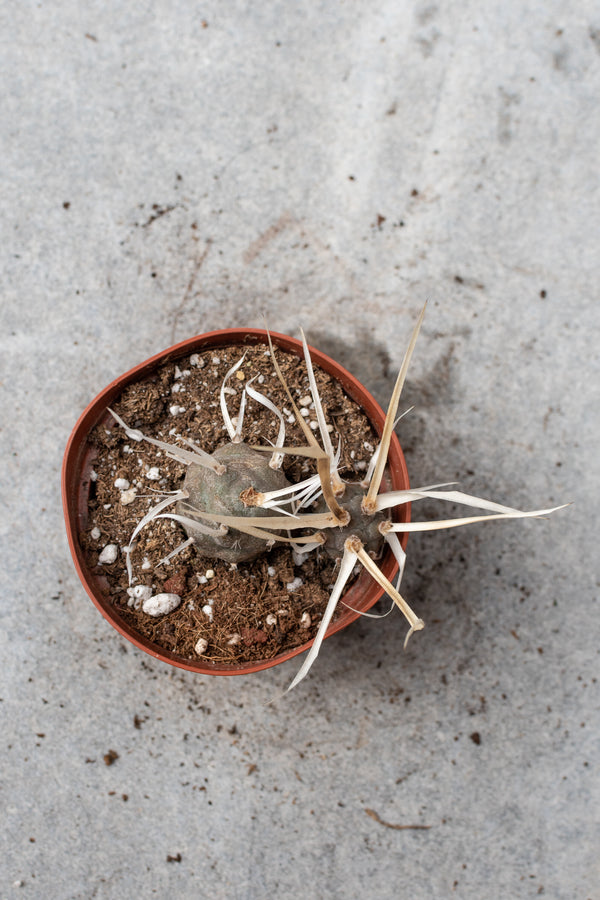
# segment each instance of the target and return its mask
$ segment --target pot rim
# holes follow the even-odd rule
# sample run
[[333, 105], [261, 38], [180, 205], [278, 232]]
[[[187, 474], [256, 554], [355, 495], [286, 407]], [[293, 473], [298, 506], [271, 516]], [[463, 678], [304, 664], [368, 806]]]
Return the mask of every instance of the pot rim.
[[[79, 417], [68, 440], [63, 461], [61, 477], [63, 508], [69, 546], [77, 574], [88, 595], [101, 614], [122, 636], [149, 655], [170, 665], [200, 674], [221, 675], [236, 675], [249, 674], [278, 665], [308, 650], [314, 639], [269, 659], [226, 665], [185, 659], [147, 640], [123, 620], [101, 591], [100, 576], [90, 571], [77, 536], [87, 525], [87, 483], [83, 481], [86, 457], [90, 452], [87, 438], [92, 429], [108, 416], [106, 410], [128, 385], [150, 375], [158, 366], [204, 350], [236, 344], [268, 344], [267, 333], [271, 336], [274, 345], [303, 358], [302, 341], [287, 335], [256, 328], [228, 328], [193, 336], [157, 353], [116, 378], [91, 401]], [[309, 345], [311, 359], [340, 383], [346, 392], [363, 410], [378, 433], [382, 431], [385, 414], [377, 402], [357, 378], [330, 357]], [[343, 597], [352, 609], [346, 607], [336, 621], [331, 622], [325, 634], [325, 639], [346, 627], [374, 605], [385, 592], [364, 570]], [[409, 488], [407, 465], [397, 437], [393, 432], [387, 466], [394, 490]], [[388, 579], [392, 580], [399, 567], [390, 549], [386, 548], [380, 567]], [[410, 518], [410, 503], [401, 507], [399, 521], [408, 522]], [[405, 548], [408, 535], [404, 533], [402, 543]]]

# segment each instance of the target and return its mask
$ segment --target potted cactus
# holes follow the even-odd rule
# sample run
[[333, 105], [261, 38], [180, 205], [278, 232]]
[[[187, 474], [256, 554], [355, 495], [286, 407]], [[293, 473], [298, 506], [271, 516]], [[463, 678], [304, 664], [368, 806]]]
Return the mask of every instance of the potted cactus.
[[[437, 485], [410, 489], [405, 462], [394, 432], [402, 388], [424, 313], [423, 309], [410, 340], [386, 415], [353, 376], [305, 342], [256, 329], [226, 330], [192, 338], [143, 363], [105, 389], [83, 413], [68, 443], [63, 469], [63, 498], [68, 535], [76, 568], [91, 599], [116, 629], [151, 655], [195, 672], [234, 675], [266, 668], [309, 650], [290, 688], [303, 679], [318, 655], [323, 639], [368, 611], [385, 591], [408, 620], [407, 638], [425, 625], [399, 592], [409, 531], [453, 527], [491, 519], [545, 515], [549, 510], [523, 512]], [[410, 522], [410, 503], [428, 497], [480, 508], [487, 514], [432, 522]]]

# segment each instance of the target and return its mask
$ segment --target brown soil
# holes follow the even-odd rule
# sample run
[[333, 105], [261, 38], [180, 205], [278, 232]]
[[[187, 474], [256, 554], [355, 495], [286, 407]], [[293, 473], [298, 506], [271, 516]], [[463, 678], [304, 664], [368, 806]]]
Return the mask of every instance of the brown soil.
[[[290, 547], [280, 544], [254, 561], [234, 565], [198, 556], [192, 545], [165, 563], [160, 562], [187, 538], [180, 524], [170, 519], [155, 519], [142, 530], [131, 554], [135, 584], [151, 586], [154, 594], [166, 592], [179, 594], [182, 603], [170, 614], [154, 618], [130, 606], [124, 551], [138, 522], [167, 492], [180, 489], [187, 468], [147, 442], [133, 442], [117, 424], [95, 428], [91, 440], [97, 452], [92, 466], [96, 475], [90, 489], [88, 527], [80, 540], [90, 566], [108, 579], [110, 601], [135, 631], [185, 660], [203, 659], [223, 663], [268, 659], [310, 640], [316, 633], [334, 581], [336, 564], [324, 552], [313, 552], [300, 567], [295, 565]], [[218, 401], [223, 376], [242, 355], [239, 346], [203, 352], [193, 366], [188, 358], [165, 364], [151, 378], [128, 387], [112, 407], [130, 427], [140, 429], [145, 435], [184, 447], [177, 435], [188, 438], [210, 453], [229, 441]], [[342, 438], [341, 474], [346, 481], [359, 481], [379, 439], [366, 416], [327, 373], [314, 367], [327, 422], [333, 424], [332, 442], [337, 447], [338, 433]], [[274, 372], [270, 356], [263, 345], [248, 348], [239, 380], [234, 374], [227, 384], [237, 392], [226, 397], [231, 416], [237, 415], [243, 384], [254, 377], [253, 386], [291, 414], [291, 406]], [[243, 441], [250, 445], [275, 443], [278, 427], [276, 417], [257, 402], [248, 399], [243, 428]], [[304, 361], [278, 350], [276, 355], [296, 403], [310, 393]], [[297, 482], [315, 471], [313, 461], [286, 455], [282, 468], [290, 482]], [[112, 542], [121, 549], [115, 563], [98, 566], [100, 550]], [[286, 424], [286, 445], [301, 446], [307, 444], [297, 424]], [[117, 479], [125, 479], [136, 492], [134, 501], [125, 504]], [[194, 648], [201, 637], [209, 643], [200, 657]], [[314, 410], [309, 406], [308, 422], [315, 419]], [[212, 621], [203, 609], [211, 606]]]

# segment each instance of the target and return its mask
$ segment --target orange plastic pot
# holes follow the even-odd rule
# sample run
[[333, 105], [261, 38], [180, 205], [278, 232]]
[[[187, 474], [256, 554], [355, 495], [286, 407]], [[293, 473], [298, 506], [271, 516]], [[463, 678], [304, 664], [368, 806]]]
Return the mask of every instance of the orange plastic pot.
[[[202, 674], [221, 675], [249, 674], [277, 665], [307, 650], [312, 641], [265, 660], [228, 664], [186, 659], [162, 648], [135, 632], [110, 603], [105, 577], [89, 568], [78, 538], [88, 528], [88, 505], [92, 468], [96, 452], [88, 439], [91, 432], [100, 423], [113, 422], [107, 410], [128, 385], [145, 379], [166, 363], [195, 353], [226, 346], [264, 344], [268, 346], [267, 331], [260, 329], [225, 329], [193, 337], [173, 346], [138, 365], [112, 382], [88, 406], [77, 421], [66, 448], [62, 471], [62, 498], [68, 540], [77, 573], [90, 598], [99, 611], [114, 628], [137, 647], [153, 657], [171, 665]], [[364, 387], [345, 369], [326, 355], [311, 347], [311, 360], [337, 380], [352, 399], [360, 405], [378, 433], [382, 432], [385, 416], [381, 408]], [[340, 604], [340, 614], [328, 627], [326, 638], [351, 624], [361, 612], [369, 610], [384, 592], [364, 570], [344, 595], [343, 600], [356, 612]], [[407, 466], [397, 438], [393, 434], [388, 459], [389, 477], [393, 491], [409, 488]], [[303, 357], [302, 342], [288, 336], [270, 333], [276, 347]], [[392, 552], [387, 549], [379, 566], [388, 579], [392, 579], [398, 568]], [[410, 507], [406, 504], [400, 508], [399, 521], [409, 521]], [[404, 534], [403, 545], [408, 537]]]

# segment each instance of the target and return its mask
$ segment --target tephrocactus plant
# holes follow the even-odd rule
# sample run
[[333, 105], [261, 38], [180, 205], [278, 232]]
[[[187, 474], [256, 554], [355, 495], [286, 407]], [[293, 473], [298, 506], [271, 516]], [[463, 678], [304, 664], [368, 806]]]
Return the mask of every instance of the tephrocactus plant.
[[[362, 481], [347, 483], [340, 477], [340, 438], [335, 449], [332, 440], [333, 426], [326, 421], [306, 340], [302, 334], [305, 361], [316, 420], [314, 432], [303, 417], [281, 372], [271, 341], [271, 359], [306, 440], [306, 446], [285, 445], [285, 416], [268, 397], [246, 382], [236, 418], [230, 416], [226, 397], [233, 393], [227, 384], [243, 363], [244, 356], [225, 374], [220, 391], [220, 409], [230, 440], [210, 455], [190, 440], [177, 435], [184, 448], [143, 434], [109, 410], [131, 441], [148, 441], [188, 468], [181, 489], [161, 499], [138, 523], [131, 536], [126, 553], [130, 600], [150, 615], [166, 614], [176, 608], [181, 599], [171, 592], [153, 595], [151, 588], [136, 584], [130, 557], [137, 535], [154, 519], [173, 519], [183, 527], [188, 538], [162, 560], [166, 562], [191, 545], [201, 556], [234, 564], [254, 559], [279, 542], [290, 544], [299, 565], [313, 552], [325, 553], [338, 563], [337, 576], [312, 646], [290, 688], [301, 682], [312, 666], [340, 598], [357, 565], [363, 566], [400, 608], [410, 626], [405, 640], [425, 626], [398, 591], [406, 558], [397, 533], [449, 528], [487, 520], [541, 516], [554, 511], [549, 509], [523, 512], [437, 485], [400, 491], [380, 492], [402, 389], [424, 314], [424, 308], [412, 335], [389, 404], [379, 446], [375, 448]], [[487, 515], [426, 522], [398, 523], [389, 518], [392, 508], [426, 498], [440, 499], [488, 511]], [[243, 442], [243, 421], [248, 397], [267, 408], [279, 421], [279, 433], [274, 446], [249, 446]], [[315, 460], [317, 473], [299, 482], [290, 483], [280, 468], [286, 453]], [[387, 545], [398, 562], [399, 571], [395, 587], [381, 572], [376, 562]]]

